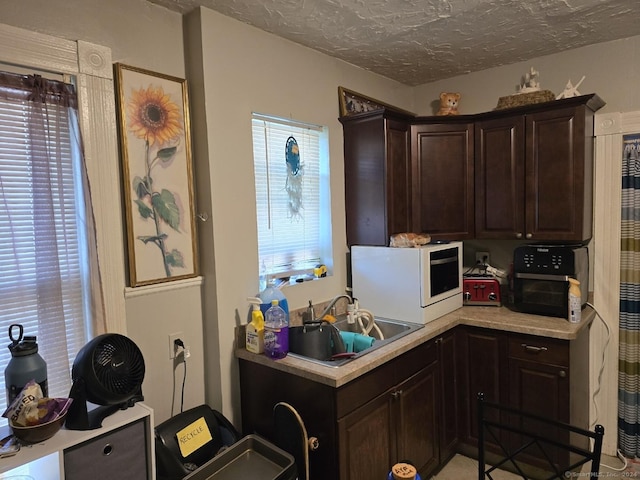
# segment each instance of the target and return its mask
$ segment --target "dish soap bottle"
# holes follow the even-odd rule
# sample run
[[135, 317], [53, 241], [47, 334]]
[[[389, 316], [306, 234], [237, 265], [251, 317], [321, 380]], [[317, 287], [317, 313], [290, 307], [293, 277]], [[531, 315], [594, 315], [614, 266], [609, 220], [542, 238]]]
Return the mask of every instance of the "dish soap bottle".
[[288, 320], [287, 315], [284, 310], [280, 307], [277, 299], [271, 300], [271, 307], [266, 311], [264, 327], [265, 328], [264, 341], [265, 354], [269, 357], [275, 359], [280, 359], [285, 357], [288, 352]]
[[581, 310], [582, 306], [581, 295], [580, 283], [577, 279], [569, 278], [568, 307], [568, 315], [570, 323], [579, 323], [581, 320]]
[[252, 311], [251, 322], [246, 327], [245, 344], [247, 351], [254, 353], [260, 354], [264, 352], [264, 318], [260, 306], [261, 302], [259, 298], [251, 297], [247, 299], [252, 305]]

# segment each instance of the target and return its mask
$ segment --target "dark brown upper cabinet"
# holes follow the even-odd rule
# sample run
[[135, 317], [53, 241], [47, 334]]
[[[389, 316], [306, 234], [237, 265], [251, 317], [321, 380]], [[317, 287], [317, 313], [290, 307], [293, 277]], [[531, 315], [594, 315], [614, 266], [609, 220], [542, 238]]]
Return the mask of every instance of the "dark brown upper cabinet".
[[475, 182], [475, 237], [485, 239], [519, 239], [535, 241], [585, 241], [591, 238], [593, 207], [593, 114], [604, 103], [594, 94], [534, 107], [520, 108], [515, 112], [487, 114], [475, 123], [475, 159], [476, 163]]
[[413, 214], [412, 231], [428, 234], [435, 240], [461, 240], [474, 238], [474, 127], [473, 123], [424, 123], [420, 121], [411, 127], [412, 149], [412, 204]]
[[411, 214], [410, 195], [410, 159], [409, 150], [410, 118], [384, 111], [379, 111], [374, 113], [342, 118], [344, 141], [344, 160], [346, 220], [347, 245], [388, 245], [390, 234], [410, 231]]
[[518, 239], [535, 241], [582, 242], [591, 238], [593, 207], [593, 129], [594, 113], [605, 104], [596, 94], [590, 94], [572, 98], [467, 116], [433, 117], [413, 117], [385, 109], [341, 118], [344, 136], [346, 222], [347, 244], [388, 245], [391, 234], [403, 232], [427, 233], [437, 240], [494, 239]]

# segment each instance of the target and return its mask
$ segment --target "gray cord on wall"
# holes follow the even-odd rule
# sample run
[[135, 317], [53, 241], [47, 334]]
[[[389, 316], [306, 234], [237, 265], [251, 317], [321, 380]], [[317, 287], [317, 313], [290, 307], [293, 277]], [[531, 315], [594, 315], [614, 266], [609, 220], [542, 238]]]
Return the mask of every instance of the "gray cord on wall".
[[181, 392], [181, 396], [180, 413], [184, 412], [183, 411], [184, 405], [184, 396], [185, 386], [187, 374], [187, 370], [185, 350], [184, 344], [181, 339], [176, 339], [175, 343], [177, 347], [181, 347], [183, 350], [176, 354], [174, 361], [173, 376], [172, 396], [171, 411], [172, 418], [174, 414], [175, 400], [175, 394], [176, 380], [175, 376], [176, 368], [178, 362], [184, 364], [184, 372], [182, 382]]
[[[606, 340], [602, 352], [602, 360], [599, 372], [598, 373], [597, 384], [592, 397], [595, 409], [595, 416], [594, 421], [590, 427], [592, 431], [597, 423], [599, 413], [598, 404], [596, 398], [601, 389], [601, 382], [606, 360], [606, 352], [610, 341], [611, 333], [610, 327], [604, 319], [599, 313], [593, 304], [587, 302], [587, 305], [591, 307], [595, 312], [597, 317], [603, 324], [607, 332]], [[627, 460], [621, 453], [619, 449], [616, 449], [616, 456], [623, 462], [623, 466], [618, 468], [601, 463], [601, 465], [614, 471], [624, 471], [628, 465]]]

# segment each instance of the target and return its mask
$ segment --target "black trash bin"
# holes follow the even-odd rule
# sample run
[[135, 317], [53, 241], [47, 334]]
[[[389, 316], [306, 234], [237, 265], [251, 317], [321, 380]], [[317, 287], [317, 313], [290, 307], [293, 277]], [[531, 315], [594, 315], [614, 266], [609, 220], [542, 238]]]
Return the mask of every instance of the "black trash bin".
[[[222, 449], [227, 448], [241, 439], [241, 435], [229, 421], [221, 413], [204, 404], [180, 413], [158, 425], [155, 430], [156, 475], [158, 480], [181, 480], [186, 476], [215, 457]], [[206, 430], [209, 435], [208, 440], [199, 445], [198, 449], [183, 454], [178, 437], [181, 432], [189, 428], [201, 428], [202, 433]], [[198, 422], [203, 422], [207, 425], [198, 427]]]

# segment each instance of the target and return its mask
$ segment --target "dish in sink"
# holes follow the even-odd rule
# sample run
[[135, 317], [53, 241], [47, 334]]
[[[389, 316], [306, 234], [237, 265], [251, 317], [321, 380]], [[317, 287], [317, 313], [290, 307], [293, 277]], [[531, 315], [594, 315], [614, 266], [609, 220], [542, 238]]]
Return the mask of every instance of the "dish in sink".
[[[419, 324], [375, 317], [375, 323], [382, 334], [382, 340], [378, 335], [375, 328], [370, 332], [374, 340], [370, 347], [358, 352], [353, 352], [339, 353], [326, 360], [311, 357], [290, 351], [289, 353], [292, 357], [301, 359], [322, 365], [334, 368], [339, 367], [355, 359], [363, 356], [399, 339], [424, 327], [424, 324]], [[342, 316], [332, 325], [342, 332], [346, 332], [361, 333], [358, 323], [349, 324], [346, 316]]]

